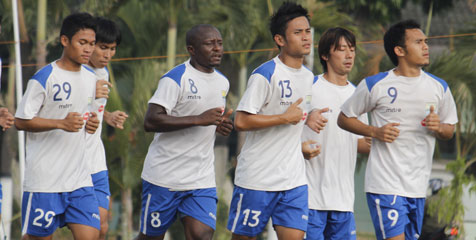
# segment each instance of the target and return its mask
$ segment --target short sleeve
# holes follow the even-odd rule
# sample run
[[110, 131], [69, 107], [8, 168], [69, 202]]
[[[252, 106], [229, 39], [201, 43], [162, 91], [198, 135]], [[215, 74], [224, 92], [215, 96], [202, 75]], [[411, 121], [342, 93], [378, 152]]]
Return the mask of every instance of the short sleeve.
[[354, 93], [341, 107], [342, 113], [348, 117], [354, 117], [356, 118], [370, 111], [375, 107], [375, 103], [371, 101], [371, 96], [369, 91], [365, 80], [362, 80], [356, 89]]
[[456, 124], [458, 121], [457, 111], [454, 99], [451, 92], [449, 88], [445, 91], [445, 92], [442, 100], [438, 110], [438, 113], [440, 120], [441, 123], [450, 124]]
[[257, 114], [261, 109], [269, 100], [271, 94], [271, 90], [269, 82], [265, 77], [260, 74], [254, 74], [250, 76], [247, 88], [237, 108], [237, 111], [242, 111], [247, 112], [253, 114]]
[[176, 106], [181, 94], [181, 89], [177, 82], [172, 79], [168, 77], [163, 77], [159, 82], [158, 87], [154, 94], [148, 103], [156, 104], [161, 106], [166, 109], [167, 114], [171, 114], [172, 109]]
[[28, 83], [27, 88], [19, 105], [16, 112], [15, 117], [22, 119], [26, 119], [28, 120], [32, 119], [37, 116], [39, 112], [45, 101], [47, 94], [45, 88], [41, 84], [41, 83], [31, 78]]

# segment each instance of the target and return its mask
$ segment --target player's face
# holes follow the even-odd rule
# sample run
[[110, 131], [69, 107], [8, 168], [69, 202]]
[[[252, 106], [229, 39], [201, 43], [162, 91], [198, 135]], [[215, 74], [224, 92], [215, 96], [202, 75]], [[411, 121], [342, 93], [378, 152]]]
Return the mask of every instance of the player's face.
[[420, 67], [427, 66], [429, 63], [429, 52], [428, 39], [423, 32], [419, 29], [407, 29], [405, 33], [405, 52], [404, 59], [408, 64]]
[[306, 17], [302, 16], [294, 19], [288, 22], [285, 34], [284, 44], [281, 47], [281, 51], [285, 51], [289, 55], [297, 57], [301, 57], [310, 53], [312, 45], [311, 36], [311, 31], [310, 27], [309, 22]]
[[100, 42], [96, 43], [95, 48], [91, 56], [89, 61], [90, 65], [96, 68], [102, 68], [106, 66], [115, 54], [117, 45], [116, 42], [112, 43], [105, 43]]
[[223, 54], [223, 43], [221, 35], [216, 29], [212, 28], [207, 28], [209, 29], [204, 30], [202, 35], [197, 44], [195, 48], [194, 55], [195, 61], [200, 65], [206, 68], [212, 68], [216, 67], [220, 65]]
[[354, 63], [355, 55], [355, 47], [350, 45], [345, 39], [344, 37], [341, 37], [339, 44], [336, 49], [334, 45], [332, 45], [330, 50], [329, 57], [323, 59], [327, 61], [328, 71], [332, 71], [340, 75], [345, 75], [349, 74], [352, 69]]
[[70, 40], [66, 36], [62, 36], [62, 43], [64, 47], [64, 51], [68, 58], [75, 62], [79, 64], [87, 64], [94, 50], [95, 46], [95, 34], [94, 30], [90, 29], [80, 29]]

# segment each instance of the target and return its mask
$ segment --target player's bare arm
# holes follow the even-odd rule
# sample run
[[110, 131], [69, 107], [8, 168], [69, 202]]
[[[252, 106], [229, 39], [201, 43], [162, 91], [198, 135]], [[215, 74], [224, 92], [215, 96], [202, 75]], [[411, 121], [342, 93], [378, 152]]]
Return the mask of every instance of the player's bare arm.
[[314, 145], [318, 143], [317, 142], [313, 140], [307, 140], [309, 141], [302, 142], [302, 152], [305, 159], [309, 160], [315, 157], [320, 154], [321, 149], [320, 145]]
[[424, 121], [425, 123], [425, 127], [429, 130], [435, 133], [436, 137], [443, 140], [448, 140], [452, 138], [455, 128], [455, 126], [451, 124], [445, 124], [440, 122], [439, 115], [434, 112], [434, 108], [432, 105], [430, 108], [430, 112], [426, 117]]
[[223, 118], [222, 113], [224, 109], [219, 107], [210, 109], [206, 111], [199, 115], [194, 116], [190, 116], [178, 117], [168, 115], [164, 107], [156, 104], [149, 104], [145, 117], [144, 123], [144, 127], [145, 131], [150, 132], [168, 132], [182, 129], [195, 126], [201, 126], [218, 125], [222, 122]]
[[84, 121], [82, 115], [76, 112], [71, 112], [63, 119], [48, 119], [36, 117], [32, 119], [25, 119], [15, 118], [15, 126], [18, 130], [22, 130], [32, 132], [41, 132], [48, 131], [56, 129], [61, 129], [68, 132], [77, 132], [83, 127]]
[[109, 96], [109, 87], [112, 87], [112, 84], [109, 82], [105, 80], [100, 80], [96, 81], [96, 95], [95, 93], [96, 99], [103, 98], [108, 98]]
[[341, 112], [338, 118], [338, 126], [347, 131], [360, 135], [375, 138], [383, 142], [392, 143], [399, 135], [400, 130], [396, 127], [400, 125], [399, 123], [389, 123], [379, 128], [362, 123], [361, 121], [354, 117], [348, 117]]
[[95, 112], [91, 112], [91, 115], [87, 121], [86, 124], [85, 128], [87, 133], [92, 134], [94, 134], [97, 129], [99, 126], [100, 122], [98, 118], [97, 119], [97, 114]]
[[245, 112], [241, 111], [237, 111], [235, 119], [235, 128], [239, 131], [250, 131], [257, 130], [274, 126], [282, 125], [287, 124], [291, 124], [295, 125], [301, 121], [303, 117], [303, 112], [299, 105], [303, 100], [301, 98], [289, 106], [285, 113], [276, 115], [266, 115], [252, 114]]
[[12, 126], [13, 126], [15, 118], [14, 117], [8, 110], [8, 109], [3, 107], [1, 108], [0, 109], [0, 126], [2, 126], [3, 130], [4, 131], [8, 129]]
[[115, 128], [124, 129], [123, 125], [127, 118], [128, 118], [128, 114], [127, 114], [124, 112], [117, 110], [113, 112], [104, 111], [104, 119], [108, 125]]
[[229, 109], [223, 116], [223, 120], [222, 121], [217, 127], [216, 132], [224, 136], [229, 136], [229, 135], [233, 129], [233, 122], [230, 118], [231, 114], [233, 113], [233, 109]]
[[329, 108], [324, 108], [322, 109], [315, 109], [310, 113], [308, 118], [306, 122], [306, 125], [310, 128], [317, 133], [320, 133], [321, 129], [322, 131], [326, 125], [326, 124], [328, 121], [328, 119], [321, 114], [329, 111]]

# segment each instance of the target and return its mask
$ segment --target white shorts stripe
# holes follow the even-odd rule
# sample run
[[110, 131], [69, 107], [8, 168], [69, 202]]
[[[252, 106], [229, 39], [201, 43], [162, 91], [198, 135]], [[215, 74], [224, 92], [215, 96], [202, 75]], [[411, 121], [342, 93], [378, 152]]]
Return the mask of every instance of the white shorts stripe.
[[148, 194], [146, 205], [144, 211], [144, 216], [142, 224], [143, 224], [143, 229], [142, 233], [145, 235], [146, 235], [147, 225], [147, 219], [149, 204], [150, 204], [151, 194]]
[[240, 198], [237, 204], [237, 208], [236, 213], [233, 224], [231, 231], [232, 232], [234, 233], [235, 231], [236, 226], [238, 221], [241, 210], [242, 201], [243, 197], [243, 194], [240, 194]]
[[380, 206], [380, 199], [376, 199], [375, 201], [376, 205], [377, 213], [379, 219], [379, 223], [382, 234], [383, 239], [386, 239], [386, 236], [384, 228], [382, 214]]
[[23, 225], [22, 230], [22, 235], [25, 235], [27, 232], [28, 227], [29, 219], [31, 208], [31, 204], [33, 193], [30, 192], [28, 197], [27, 208], [25, 212], [26, 215], [25, 216]]
[[393, 205], [396, 203], [397, 195], [394, 195], [394, 198], [392, 203], [390, 204]]

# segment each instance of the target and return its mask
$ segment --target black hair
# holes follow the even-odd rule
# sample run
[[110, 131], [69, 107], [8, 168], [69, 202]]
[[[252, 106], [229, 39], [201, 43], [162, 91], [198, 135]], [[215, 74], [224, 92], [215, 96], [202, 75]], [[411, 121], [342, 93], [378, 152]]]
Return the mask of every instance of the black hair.
[[286, 38], [285, 34], [288, 22], [298, 17], [304, 16], [310, 23], [310, 17], [309, 19], [308, 11], [300, 5], [292, 2], [284, 2], [280, 7], [277, 12], [274, 13], [270, 19], [270, 31], [274, 40], [274, 36], [278, 34]]
[[218, 31], [213, 25], [207, 24], [200, 24], [193, 26], [191, 29], [186, 32], [186, 46], [193, 46], [195, 47], [197, 42], [198, 42], [199, 37], [202, 35], [202, 30], [205, 29], [213, 29]]
[[335, 28], [331, 28], [325, 31], [321, 37], [318, 46], [318, 52], [321, 65], [323, 66], [324, 72], [328, 72], [327, 61], [322, 58], [325, 57], [329, 58], [332, 46], [335, 48], [332, 50], [336, 50], [339, 46], [341, 38], [344, 38], [347, 43], [352, 47], [356, 47], [356, 39], [354, 34], [348, 30], [340, 27]]
[[395, 53], [394, 49], [397, 45], [405, 49], [405, 35], [407, 29], [421, 29], [420, 24], [413, 20], [406, 20], [397, 23], [390, 27], [387, 31], [384, 36], [384, 44], [385, 50], [387, 54], [391, 60], [396, 67], [398, 64], [398, 58]]
[[63, 21], [60, 32], [60, 37], [64, 35], [69, 39], [71, 40], [74, 35], [79, 31], [83, 29], [91, 29], [95, 31], [96, 31], [96, 27], [95, 25], [94, 18], [88, 13], [84, 12], [82, 13], [74, 13], [66, 17]]
[[109, 44], [115, 42], [118, 46], [121, 42], [122, 37], [120, 31], [116, 24], [112, 21], [108, 19], [101, 17], [97, 17], [95, 18], [96, 30], [96, 43], [105, 43]]

